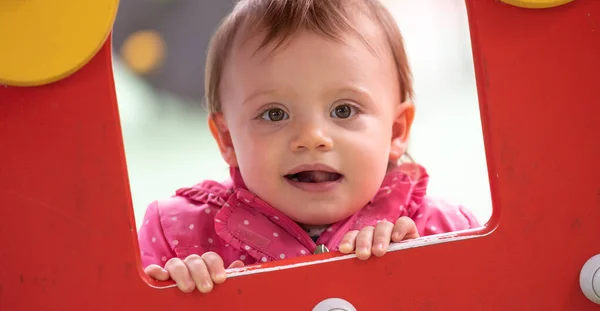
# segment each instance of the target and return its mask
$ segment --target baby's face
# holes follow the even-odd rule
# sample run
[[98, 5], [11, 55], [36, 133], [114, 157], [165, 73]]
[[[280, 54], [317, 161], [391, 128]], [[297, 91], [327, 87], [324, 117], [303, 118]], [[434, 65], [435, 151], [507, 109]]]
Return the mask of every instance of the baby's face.
[[347, 44], [341, 44], [309, 32], [300, 33], [285, 46], [271, 54], [268, 48], [255, 52], [263, 38], [258, 36], [234, 46], [234, 51], [227, 62], [221, 88], [224, 122], [229, 131], [238, 165], [248, 189], [294, 220], [304, 224], [329, 224], [345, 218], [362, 208], [375, 194], [383, 181], [390, 155], [393, 123], [402, 113], [399, 88], [392, 57], [373, 25], [365, 25], [360, 32], [375, 50], [371, 50], [355, 36], [349, 34], [344, 37]]

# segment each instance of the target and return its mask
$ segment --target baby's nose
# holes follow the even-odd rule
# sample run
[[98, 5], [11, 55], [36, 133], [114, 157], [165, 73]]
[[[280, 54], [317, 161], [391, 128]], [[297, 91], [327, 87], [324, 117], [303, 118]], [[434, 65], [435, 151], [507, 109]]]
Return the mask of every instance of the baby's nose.
[[318, 150], [327, 151], [333, 149], [333, 141], [329, 135], [328, 135], [323, 127], [313, 123], [302, 128], [299, 128], [296, 136], [292, 139], [291, 144], [291, 150], [295, 152], [305, 150]]

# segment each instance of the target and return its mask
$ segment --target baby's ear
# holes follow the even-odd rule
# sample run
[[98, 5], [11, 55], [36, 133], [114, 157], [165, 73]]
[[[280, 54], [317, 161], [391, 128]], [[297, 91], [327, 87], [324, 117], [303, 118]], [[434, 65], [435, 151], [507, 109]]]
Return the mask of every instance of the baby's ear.
[[390, 155], [390, 162], [396, 163], [405, 153], [408, 145], [408, 141], [411, 127], [414, 119], [415, 110], [414, 103], [408, 100], [398, 105], [395, 111], [395, 118], [393, 122]]
[[219, 113], [211, 113], [208, 118], [208, 124], [213, 137], [217, 143], [223, 158], [227, 162], [230, 167], [238, 167], [237, 159], [234, 148], [231, 138], [230, 132], [228, 128], [222, 113], [218, 112]]

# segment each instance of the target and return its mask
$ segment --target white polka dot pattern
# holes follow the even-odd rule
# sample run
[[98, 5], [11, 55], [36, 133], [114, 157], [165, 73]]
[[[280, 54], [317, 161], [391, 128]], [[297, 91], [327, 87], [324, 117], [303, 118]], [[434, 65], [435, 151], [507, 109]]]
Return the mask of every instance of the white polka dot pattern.
[[[231, 187], [213, 182], [205, 182], [194, 187], [178, 190], [178, 195], [171, 198], [153, 203], [149, 206], [139, 231], [140, 250], [143, 266], [154, 263], [162, 265], [172, 257], [184, 258], [191, 254], [201, 255], [209, 251], [213, 251], [222, 256], [226, 266], [237, 259], [251, 263], [292, 258], [312, 254], [306, 250], [314, 248], [314, 244], [306, 233], [293, 226], [297, 226], [291, 219], [275, 216], [278, 212], [257, 199], [244, 189], [236, 189], [236, 195], [231, 196]], [[397, 171], [391, 171], [395, 176], [386, 179], [374, 198], [350, 221], [317, 228], [319, 244], [325, 244], [332, 252], [338, 248], [327, 244], [333, 236], [342, 235], [351, 230], [359, 230], [366, 226], [373, 226], [379, 221], [389, 221], [393, 223], [401, 216], [408, 216], [412, 217], [421, 236], [465, 229], [479, 224], [467, 209], [438, 200], [434, 201], [425, 195], [427, 175], [423, 171], [420, 175], [425, 181], [402, 177]], [[239, 178], [239, 172], [234, 172], [234, 178]]]

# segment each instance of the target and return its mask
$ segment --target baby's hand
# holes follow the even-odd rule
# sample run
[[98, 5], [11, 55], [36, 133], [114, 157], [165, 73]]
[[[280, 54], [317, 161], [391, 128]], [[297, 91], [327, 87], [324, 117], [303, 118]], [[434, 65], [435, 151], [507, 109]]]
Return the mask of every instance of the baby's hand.
[[348, 254], [356, 250], [356, 254], [359, 259], [364, 260], [370, 258], [371, 254], [381, 258], [387, 251], [390, 241], [397, 242], [404, 240], [418, 238], [419, 234], [417, 230], [416, 225], [411, 218], [404, 216], [398, 219], [395, 224], [388, 221], [382, 221], [377, 223], [375, 227], [371, 226], [364, 227], [361, 231], [356, 230], [348, 232], [342, 240], [339, 247], [339, 251], [343, 253]]
[[[160, 281], [164, 281], [171, 279], [175, 281], [180, 290], [187, 293], [191, 292], [196, 288], [203, 293], [207, 293], [212, 291], [214, 284], [218, 284], [224, 282], [226, 278], [224, 264], [222, 258], [217, 254], [213, 252], [208, 252], [200, 256], [195, 254], [187, 257], [183, 260], [176, 258], [170, 259], [165, 265], [164, 269], [157, 265], [150, 265], [146, 267], [145, 272], [151, 277]], [[245, 265], [239, 260], [232, 263], [228, 268], [239, 268]]]

